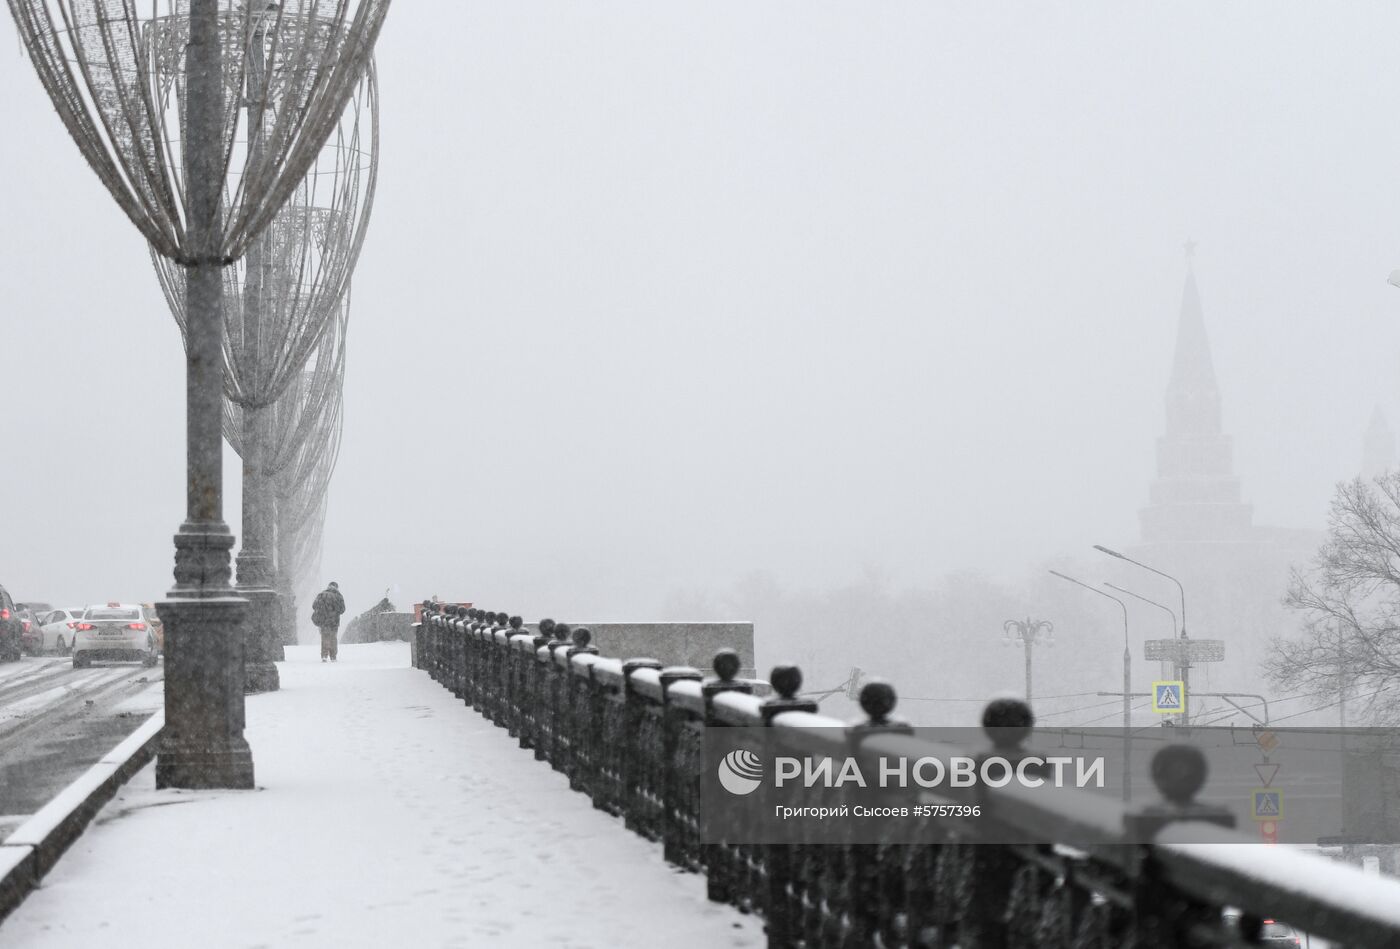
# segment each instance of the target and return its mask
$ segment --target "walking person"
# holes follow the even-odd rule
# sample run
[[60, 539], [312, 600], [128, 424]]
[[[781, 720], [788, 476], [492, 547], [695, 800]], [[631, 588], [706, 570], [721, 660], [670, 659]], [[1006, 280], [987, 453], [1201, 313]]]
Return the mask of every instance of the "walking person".
[[318, 594], [313, 602], [312, 620], [320, 631], [321, 641], [321, 661], [336, 661], [338, 649], [338, 629], [341, 615], [345, 612], [345, 604], [336, 582], [332, 581], [327, 588]]

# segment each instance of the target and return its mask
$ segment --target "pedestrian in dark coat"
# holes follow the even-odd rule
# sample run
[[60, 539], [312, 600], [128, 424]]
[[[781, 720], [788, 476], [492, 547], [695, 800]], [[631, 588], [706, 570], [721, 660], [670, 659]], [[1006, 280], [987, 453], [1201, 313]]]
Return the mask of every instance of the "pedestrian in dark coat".
[[331, 582], [325, 590], [318, 594], [313, 602], [312, 618], [321, 635], [321, 660], [337, 661], [338, 643], [338, 629], [341, 615], [345, 612], [345, 604], [336, 582]]

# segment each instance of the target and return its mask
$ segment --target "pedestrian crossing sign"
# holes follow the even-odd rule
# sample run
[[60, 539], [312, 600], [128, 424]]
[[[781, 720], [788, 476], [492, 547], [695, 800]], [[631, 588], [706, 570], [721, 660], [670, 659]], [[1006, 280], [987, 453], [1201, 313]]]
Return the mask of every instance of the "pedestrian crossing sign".
[[1251, 811], [1251, 818], [1256, 821], [1277, 821], [1282, 819], [1282, 790], [1270, 788], [1256, 788], [1251, 791], [1252, 804]]
[[1183, 711], [1185, 700], [1185, 689], [1183, 681], [1179, 680], [1169, 680], [1153, 682], [1153, 711], [1157, 713], [1179, 713]]

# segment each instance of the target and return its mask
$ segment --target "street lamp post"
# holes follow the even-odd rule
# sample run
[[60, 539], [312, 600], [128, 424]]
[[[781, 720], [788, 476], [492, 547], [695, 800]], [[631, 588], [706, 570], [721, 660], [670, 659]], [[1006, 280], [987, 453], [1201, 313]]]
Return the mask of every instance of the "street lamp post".
[[[1158, 569], [1129, 557], [1117, 551], [1101, 545], [1093, 545], [1095, 550], [1120, 560], [1127, 562], [1172, 581], [1177, 587], [1180, 598], [1180, 625], [1179, 640], [1188, 640], [1184, 587], [1177, 578]], [[1182, 683], [1182, 702], [1181, 721], [1183, 725], [1189, 725], [1189, 697], [1190, 693], [1189, 674], [1191, 663], [1187, 647], [1183, 646], [1174, 665], [1178, 676]]]
[[1169, 607], [1135, 592], [1110, 583], [1105, 582], [1104, 586], [1132, 597], [1166, 612], [1170, 618], [1172, 638], [1177, 636], [1178, 625], [1175, 612]]
[[1034, 646], [1040, 641], [1043, 632], [1045, 645], [1053, 647], [1054, 643], [1053, 625], [1050, 621], [1028, 619], [1022, 620], [1007, 620], [1004, 624], [1004, 637], [1003, 644], [1009, 646], [1013, 641], [1025, 649], [1025, 682], [1026, 702], [1030, 705], [1032, 698], [1032, 655]]
[[[271, 589], [272, 561], [267, 537], [265, 451], [267, 443], [267, 411], [265, 407], [243, 407], [242, 545], [236, 561], [237, 592], [249, 603], [245, 628], [243, 688], [246, 694], [280, 689], [280, 676], [266, 645], [275, 593]], [[269, 348], [272, 327], [264, 315], [272, 302], [271, 283], [276, 264], [272, 258], [274, 247], [266, 231], [253, 238], [246, 255], [242, 318], [247, 332], [243, 344], [252, 361], [271, 361], [272, 353], [258, 351]], [[267, 28], [267, 10], [257, 20], [247, 49], [248, 90], [260, 90], [265, 84]], [[250, 161], [260, 162], [265, 152], [265, 120], [269, 102], [251, 93], [247, 101], [248, 151]]]
[[225, 102], [223, 55], [216, 4], [211, 0], [191, 3], [185, 73], [188, 134], [184, 154], [189, 210], [187, 229], [194, 259], [185, 263], [189, 312], [186, 337], [187, 393], [187, 517], [175, 537], [175, 587], [159, 607], [167, 627], [165, 702], [167, 721], [157, 761], [157, 787], [254, 787], [252, 754], [244, 735], [243, 674], [245, 601], [231, 588], [230, 551], [235, 541], [222, 516], [223, 264], [220, 253], [224, 235], [222, 158]]
[[[160, 256], [181, 267], [188, 312], [186, 335], [186, 517], [175, 538], [174, 586], [160, 608], [166, 627], [165, 724], [156, 766], [156, 787], [252, 788], [254, 768], [244, 731], [244, 621], [248, 604], [230, 587], [232, 534], [223, 519], [221, 426], [224, 383], [224, 282], [227, 268], [244, 255], [304, 177], [364, 73], [391, 0], [317, 0], [318, 27], [277, 45], [261, 71], [265, 86], [246, 97], [266, 101], [273, 85], [296, 99], [264, 114], [268, 147], [260, 155], [239, 140], [247, 105], [242, 92], [256, 10], [227, 0], [167, 0], [97, 4], [76, 0], [9, 0], [8, 6], [29, 59], [79, 150], [120, 207]], [[276, 20], [299, 14], [276, 3], [266, 7]]]
[[1122, 612], [1124, 649], [1122, 655], [1123, 677], [1122, 739], [1123, 745], [1123, 801], [1131, 801], [1131, 707], [1130, 703], [1131, 683], [1131, 654], [1128, 637], [1128, 619], [1126, 605], [1123, 601], [1084, 582], [1052, 569], [1049, 571], [1052, 575], [1077, 585], [1095, 594], [1112, 600], [1119, 605]]

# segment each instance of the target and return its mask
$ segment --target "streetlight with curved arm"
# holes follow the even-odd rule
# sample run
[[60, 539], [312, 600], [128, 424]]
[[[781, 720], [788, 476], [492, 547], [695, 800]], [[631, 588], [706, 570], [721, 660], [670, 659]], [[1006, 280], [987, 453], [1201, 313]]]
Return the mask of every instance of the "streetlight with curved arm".
[[1177, 587], [1179, 592], [1181, 608], [1180, 613], [1180, 638], [1184, 639], [1188, 638], [1186, 624], [1186, 609], [1184, 587], [1177, 578], [1156, 568], [1126, 556], [1120, 552], [1101, 545], [1092, 545], [1095, 550], [1113, 557], [1135, 565], [1172, 581]]
[[[1094, 549], [1113, 557], [1135, 565], [1172, 581], [1178, 587], [1181, 607], [1179, 640], [1187, 640], [1186, 611], [1184, 588], [1180, 581], [1175, 577], [1147, 564], [1143, 563], [1102, 545], [1093, 545]], [[1182, 691], [1180, 720], [1183, 725], [1190, 725], [1189, 708], [1189, 682], [1192, 663], [1186, 645], [1182, 644], [1174, 663], [1176, 677], [1182, 682]]]
[[1128, 616], [1126, 604], [1118, 598], [1084, 582], [1052, 569], [1048, 571], [1053, 575], [1083, 588], [1094, 594], [1107, 598], [1118, 604], [1122, 612], [1124, 645], [1123, 656], [1123, 724], [1123, 799], [1128, 802], [1131, 798], [1131, 738], [1130, 734], [1131, 722], [1131, 655], [1128, 637]]

